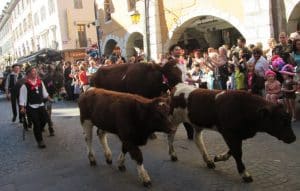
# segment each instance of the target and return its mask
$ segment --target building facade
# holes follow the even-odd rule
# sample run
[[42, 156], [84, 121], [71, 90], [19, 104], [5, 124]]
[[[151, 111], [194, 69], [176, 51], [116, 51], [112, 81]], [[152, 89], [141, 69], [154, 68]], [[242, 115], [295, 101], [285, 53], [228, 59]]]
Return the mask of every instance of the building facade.
[[[162, 53], [166, 53], [171, 45], [178, 43], [187, 49], [192, 49], [196, 48], [205, 49], [208, 47], [212, 47], [216, 48], [223, 44], [234, 45], [238, 37], [242, 36], [247, 40], [247, 44], [255, 44], [260, 41], [265, 47], [270, 36], [277, 38], [278, 34], [283, 31], [288, 33], [296, 31], [296, 26], [300, 18], [300, 0], [214, 0], [171, 0], [126, 0], [122, 3], [118, 0], [98, 0], [98, 12], [101, 31], [101, 51], [105, 54], [110, 54], [113, 47], [117, 44], [122, 50], [123, 56], [128, 57], [137, 54], [141, 51], [150, 54], [150, 58], [155, 60]], [[132, 22], [132, 17], [137, 12], [140, 17], [140, 22]]]
[[[91, 23], [95, 21], [94, 6], [94, 0], [20, 0], [11, 0], [6, 6], [0, 18], [0, 62], [3, 65], [11, 64], [18, 58], [39, 50], [45, 48], [49, 48], [72, 52], [72, 51], [79, 52], [92, 44], [97, 42], [96, 29]], [[77, 59], [70, 56], [71, 61]], [[72, 55], [79, 55], [75, 53]]]

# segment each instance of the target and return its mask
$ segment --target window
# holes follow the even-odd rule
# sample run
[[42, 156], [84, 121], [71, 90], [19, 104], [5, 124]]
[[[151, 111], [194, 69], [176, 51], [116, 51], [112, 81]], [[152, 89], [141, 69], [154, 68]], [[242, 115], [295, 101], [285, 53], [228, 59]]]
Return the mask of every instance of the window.
[[40, 11], [41, 17], [41, 21], [44, 21], [46, 18], [46, 10], [45, 6], [43, 6]]
[[83, 8], [82, 1], [83, 0], [74, 0], [74, 8], [77, 9], [82, 9]]
[[23, 27], [25, 33], [27, 30], [27, 22], [26, 17], [23, 21]]
[[80, 25], [77, 25], [77, 29], [79, 42], [79, 46], [82, 47], [87, 47], [87, 42], [86, 29], [84, 24]]
[[23, 33], [22, 26], [20, 23], [19, 28], [20, 35], [21, 37]]
[[105, 0], [104, 3], [105, 17], [105, 22], [111, 21], [112, 6], [111, 0]]
[[53, 0], [48, 0], [48, 6], [49, 14], [50, 16], [53, 12], [54, 14], [55, 9]]
[[38, 13], [35, 13], [34, 16], [34, 24], [36, 27], [39, 23], [39, 17]]
[[31, 15], [30, 13], [27, 17], [28, 24], [27, 22], [27, 24], [29, 30], [32, 26], [32, 20]]
[[21, 0], [21, 11], [25, 10], [24, 9], [24, 2], [25, 1]]
[[132, 11], [136, 10], [136, 0], [127, 0], [128, 2], [128, 11]]

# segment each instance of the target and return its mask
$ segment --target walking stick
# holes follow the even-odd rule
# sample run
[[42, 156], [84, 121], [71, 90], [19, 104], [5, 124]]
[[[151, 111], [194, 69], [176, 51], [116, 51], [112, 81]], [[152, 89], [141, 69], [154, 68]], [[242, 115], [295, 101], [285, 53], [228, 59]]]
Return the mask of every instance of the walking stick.
[[28, 131], [28, 123], [26, 115], [26, 114], [25, 112], [22, 118], [23, 118], [23, 129], [22, 133], [23, 141], [25, 140], [25, 132]]

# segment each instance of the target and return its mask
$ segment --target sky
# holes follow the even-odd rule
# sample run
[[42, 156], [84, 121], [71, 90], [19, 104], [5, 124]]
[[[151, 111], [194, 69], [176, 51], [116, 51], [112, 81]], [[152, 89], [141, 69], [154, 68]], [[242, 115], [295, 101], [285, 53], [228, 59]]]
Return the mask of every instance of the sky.
[[0, 0], [0, 13], [1, 15], [2, 11], [4, 8], [7, 2], [11, 1], [9, 0]]

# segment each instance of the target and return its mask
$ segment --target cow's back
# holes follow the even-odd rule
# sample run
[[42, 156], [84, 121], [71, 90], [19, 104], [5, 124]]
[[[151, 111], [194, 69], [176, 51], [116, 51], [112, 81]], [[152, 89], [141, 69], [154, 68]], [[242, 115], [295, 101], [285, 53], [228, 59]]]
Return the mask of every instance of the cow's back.
[[195, 89], [195, 90], [191, 92], [187, 100], [188, 105], [187, 106], [188, 110], [188, 114], [190, 121], [198, 126], [203, 127], [211, 127], [217, 124], [218, 122], [216, 119], [216, 112], [218, 109], [216, 106], [215, 102], [217, 94], [218, 94], [222, 91], [215, 91], [204, 89]]
[[89, 120], [96, 126], [102, 129], [112, 133], [117, 133], [117, 123], [122, 123], [122, 121], [131, 123], [133, 119], [134, 120], [138, 120], [132, 117], [137, 115], [133, 112], [136, 112], [136, 104], [141, 104], [146, 103], [151, 101], [147, 99], [136, 95], [135, 95], [105, 90], [104, 89], [92, 88], [87, 91], [81, 95], [78, 101], [80, 112], [80, 119], [82, 124], [84, 120]]
[[151, 64], [137, 63], [135, 64], [124, 64], [112, 65], [99, 68], [92, 78], [93, 84], [94, 82], [95, 87], [114, 91], [131, 93], [141, 95], [148, 98], [152, 98], [160, 96], [163, 89], [162, 82], [163, 81], [162, 74], [160, 67], [157, 65]]
[[108, 90], [112, 90], [122, 92], [126, 92], [125, 80], [123, 79], [127, 76], [126, 75], [129, 65], [127, 64], [113, 64], [115, 65], [104, 66], [99, 68], [93, 75], [91, 80], [95, 87], [99, 88], [103, 88]]
[[128, 68], [126, 79], [125, 78], [126, 84], [126, 88], [129, 93], [134, 93], [148, 98], [152, 98], [160, 96], [162, 91], [163, 74], [162, 74], [160, 66], [155, 64], [149, 64], [138, 63], [134, 64], [131, 64]]
[[217, 116], [216, 116], [221, 123], [224, 128], [242, 128], [246, 133], [246, 129], [255, 130], [256, 126], [260, 122], [259, 109], [263, 108], [270, 104], [264, 98], [242, 91], [228, 91], [216, 98]]

